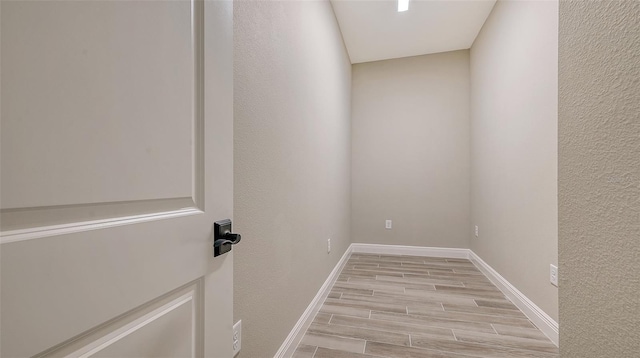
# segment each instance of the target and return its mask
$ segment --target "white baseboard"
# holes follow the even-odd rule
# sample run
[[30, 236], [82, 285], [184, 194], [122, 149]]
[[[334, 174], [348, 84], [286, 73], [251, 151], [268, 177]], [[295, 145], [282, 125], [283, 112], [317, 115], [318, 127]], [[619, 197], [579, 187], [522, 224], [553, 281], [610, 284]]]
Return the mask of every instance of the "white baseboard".
[[471, 250], [469, 250], [469, 260], [499, 288], [533, 323], [557, 346], [559, 345], [559, 324], [549, 316], [539, 307], [529, 299], [521, 292]]
[[431, 257], [460, 258], [468, 259], [469, 249], [453, 248], [425, 247], [392, 245], [372, 244], [352, 243], [351, 246], [354, 253], [370, 253], [375, 254], [398, 255], [426, 256]]
[[273, 358], [278, 358], [291, 357], [295, 351], [299, 343], [302, 339], [306, 331], [311, 324], [317, 313], [323, 304], [325, 300], [352, 252], [352, 246], [350, 245], [347, 249], [315, 296], [277, 352]]
[[404, 255], [469, 259], [487, 277], [558, 347], [559, 341], [559, 324], [554, 320], [472, 251], [468, 249], [407, 246], [353, 243], [348, 248], [327, 279], [298, 321], [273, 358], [280, 358], [291, 357], [312, 321], [324, 302], [343, 267], [352, 253], [364, 253], [394, 255]]

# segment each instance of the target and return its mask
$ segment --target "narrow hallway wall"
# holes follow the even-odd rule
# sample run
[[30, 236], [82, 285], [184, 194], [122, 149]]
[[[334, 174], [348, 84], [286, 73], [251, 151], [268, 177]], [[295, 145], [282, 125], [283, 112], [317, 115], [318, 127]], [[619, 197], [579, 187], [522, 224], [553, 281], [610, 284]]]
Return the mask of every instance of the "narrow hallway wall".
[[[557, 240], [558, 230], [557, 191], [558, 31], [558, 1], [498, 1], [471, 49], [471, 226], [468, 231], [472, 250], [556, 321], [558, 320], [558, 288], [550, 284], [550, 264], [557, 265]], [[479, 230], [477, 239], [474, 233], [476, 224]]]
[[[353, 242], [379, 244], [468, 248], [470, 180], [469, 67], [469, 50], [450, 52], [357, 64], [353, 66], [352, 105], [352, 234]], [[392, 230], [385, 229], [385, 219], [392, 219]]]
[[[350, 111], [351, 67], [331, 5], [328, 1], [234, 1], [234, 202], [234, 230], [242, 234], [242, 243], [234, 248], [234, 320], [242, 319], [242, 348], [239, 357], [272, 357], [347, 248], [350, 242]], [[327, 254], [327, 241], [331, 238], [331, 253]]]

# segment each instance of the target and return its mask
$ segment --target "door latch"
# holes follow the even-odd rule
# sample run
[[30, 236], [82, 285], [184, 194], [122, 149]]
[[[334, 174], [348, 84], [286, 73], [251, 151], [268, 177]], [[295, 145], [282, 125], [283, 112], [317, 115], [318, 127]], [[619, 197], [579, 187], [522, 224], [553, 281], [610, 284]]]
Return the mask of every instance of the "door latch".
[[231, 251], [232, 245], [239, 243], [241, 239], [241, 235], [239, 234], [232, 233], [232, 223], [230, 219], [225, 219], [214, 223], [214, 257], [221, 255], [227, 252]]

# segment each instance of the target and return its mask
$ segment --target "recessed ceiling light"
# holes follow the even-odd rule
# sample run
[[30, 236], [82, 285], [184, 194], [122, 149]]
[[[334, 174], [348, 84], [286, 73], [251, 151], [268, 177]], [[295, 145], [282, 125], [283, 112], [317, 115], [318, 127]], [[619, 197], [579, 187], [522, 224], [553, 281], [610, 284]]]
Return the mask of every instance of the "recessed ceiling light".
[[398, 0], [398, 12], [403, 12], [408, 10], [409, 6], [409, 0]]

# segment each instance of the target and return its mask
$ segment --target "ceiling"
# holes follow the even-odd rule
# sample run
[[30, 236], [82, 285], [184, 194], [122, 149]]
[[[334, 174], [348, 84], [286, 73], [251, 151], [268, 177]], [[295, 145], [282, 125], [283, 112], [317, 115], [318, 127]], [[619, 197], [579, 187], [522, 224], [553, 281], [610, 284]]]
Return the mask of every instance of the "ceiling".
[[409, 11], [397, 12], [397, 0], [331, 0], [352, 64], [357, 63], [443, 52], [470, 48], [497, 0], [409, 0]]

